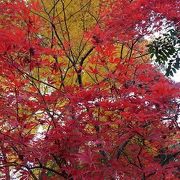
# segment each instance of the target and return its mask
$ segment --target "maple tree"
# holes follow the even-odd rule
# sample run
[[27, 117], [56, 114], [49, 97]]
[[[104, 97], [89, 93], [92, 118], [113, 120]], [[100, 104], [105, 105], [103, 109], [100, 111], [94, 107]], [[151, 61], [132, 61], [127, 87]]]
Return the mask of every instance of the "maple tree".
[[[179, 1], [173, 0], [136, 0], [132, 1], [122, 0], [108, 0], [98, 1], [98, 21], [90, 22], [86, 28], [80, 24], [80, 40], [77, 33], [73, 33], [69, 27], [66, 14], [72, 16], [71, 11], [67, 11], [67, 6], [72, 5], [72, 7], [79, 8], [79, 4], [70, 4], [74, 1], [53, 1], [50, 7], [46, 7], [46, 1], [35, 1], [12, 0], [8, 1], [0, 1], [0, 23], [0, 80], [1, 84], [0, 91], [0, 102], [1, 106], [0, 113], [0, 179], [9, 179], [13, 177], [21, 179], [133, 179], [179, 179], [179, 124], [178, 120], [179, 110], [179, 87], [162, 74], [152, 65], [148, 63], [149, 56], [144, 37], [156, 30], [161, 28], [161, 21], [165, 18], [179, 28]], [[86, 48], [80, 47], [81, 39]], [[74, 13], [80, 12], [85, 15], [81, 8]], [[94, 16], [89, 8], [87, 13]], [[148, 28], [153, 26], [152, 30]]]

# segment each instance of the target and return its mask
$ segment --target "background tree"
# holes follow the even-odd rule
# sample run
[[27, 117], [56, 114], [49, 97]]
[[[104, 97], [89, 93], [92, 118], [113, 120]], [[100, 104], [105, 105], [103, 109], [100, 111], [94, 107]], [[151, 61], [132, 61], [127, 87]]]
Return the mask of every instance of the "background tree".
[[174, 29], [170, 29], [165, 33], [163, 35], [156, 38], [148, 45], [150, 54], [151, 54], [151, 57], [154, 58], [155, 62], [159, 65], [160, 65], [163, 70], [165, 70], [165, 74], [168, 76], [173, 76], [176, 71], [179, 70], [180, 66], [179, 54], [180, 46], [179, 31]]

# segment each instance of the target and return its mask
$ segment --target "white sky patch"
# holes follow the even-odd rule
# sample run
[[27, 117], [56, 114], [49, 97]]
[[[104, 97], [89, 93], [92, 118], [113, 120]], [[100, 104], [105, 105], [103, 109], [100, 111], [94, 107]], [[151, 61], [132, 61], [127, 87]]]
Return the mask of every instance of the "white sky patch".
[[176, 82], [180, 82], [180, 70], [178, 70], [171, 79]]

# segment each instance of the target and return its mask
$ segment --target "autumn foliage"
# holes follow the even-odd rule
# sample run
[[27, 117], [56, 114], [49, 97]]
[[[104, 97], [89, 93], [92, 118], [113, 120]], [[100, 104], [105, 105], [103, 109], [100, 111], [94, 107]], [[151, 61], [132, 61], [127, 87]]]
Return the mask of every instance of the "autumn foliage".
[[[179, 98], [180, 94], [179, 87], [156, 69], [151, 63], [146, 47], [147, 42], [144, 37], [160, 29], [162, 21], [173, 24], [177, 29], [179, 24], [179, 0], [120, 0], [78, 1], [80, 4], [65, 0], [55, 1], [35, 1], [12, 0], [8, 1], [0, 1], [0, 86], [0, 179], [4, 180], [14, 178], [24, 180], [37, 179], [50, 179], [55, 180], [63, 179], [88, 180], [135, 179], [140, 180], [153, 179], [162, 180], [160, 179], [174, 180], [179, 178], [179, 124], [178, 120], [179, 110]], [[79, 32], [74, 30], [75, 26], [70, 19], [79, 13], [82, 21], [77, 27]], [[72, 8], [77, 8], [74, 13]]]

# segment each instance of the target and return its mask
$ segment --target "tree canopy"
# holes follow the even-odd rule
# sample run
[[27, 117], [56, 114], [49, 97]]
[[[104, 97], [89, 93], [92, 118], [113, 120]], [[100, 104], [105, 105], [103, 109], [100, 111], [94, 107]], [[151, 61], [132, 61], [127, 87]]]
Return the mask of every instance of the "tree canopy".
[[[171, 75], [173, 70], [179, 68], [178, 49], [179, 37], [178, 33], [180, 13], [179, 12], [180, 4], [178, 0], [78, 0], [37, 0], [24, 1], [20, 0], [0, 1], [0, 80], [1, 84], [0, 91], [0, 179], [10, 179], [14, 178], [23, 180], [30, 179], [38, 180], [45, 179], [59, 180], [64, 179], [100, 179], [135, 179], [139, 180], [154, 179], [179, 179], [179, 120], [179, 101], [180, 95], [179, 86], [161, 73], [151, 62], [151, 57], [155, 58], [159, 65], [169, 61], [167, 72]], [[162, 26], [162, 22], [173, 26], [174, 30], [168, 31], [163, 36], [150, 42], [145, 38], [167, 26]]]

